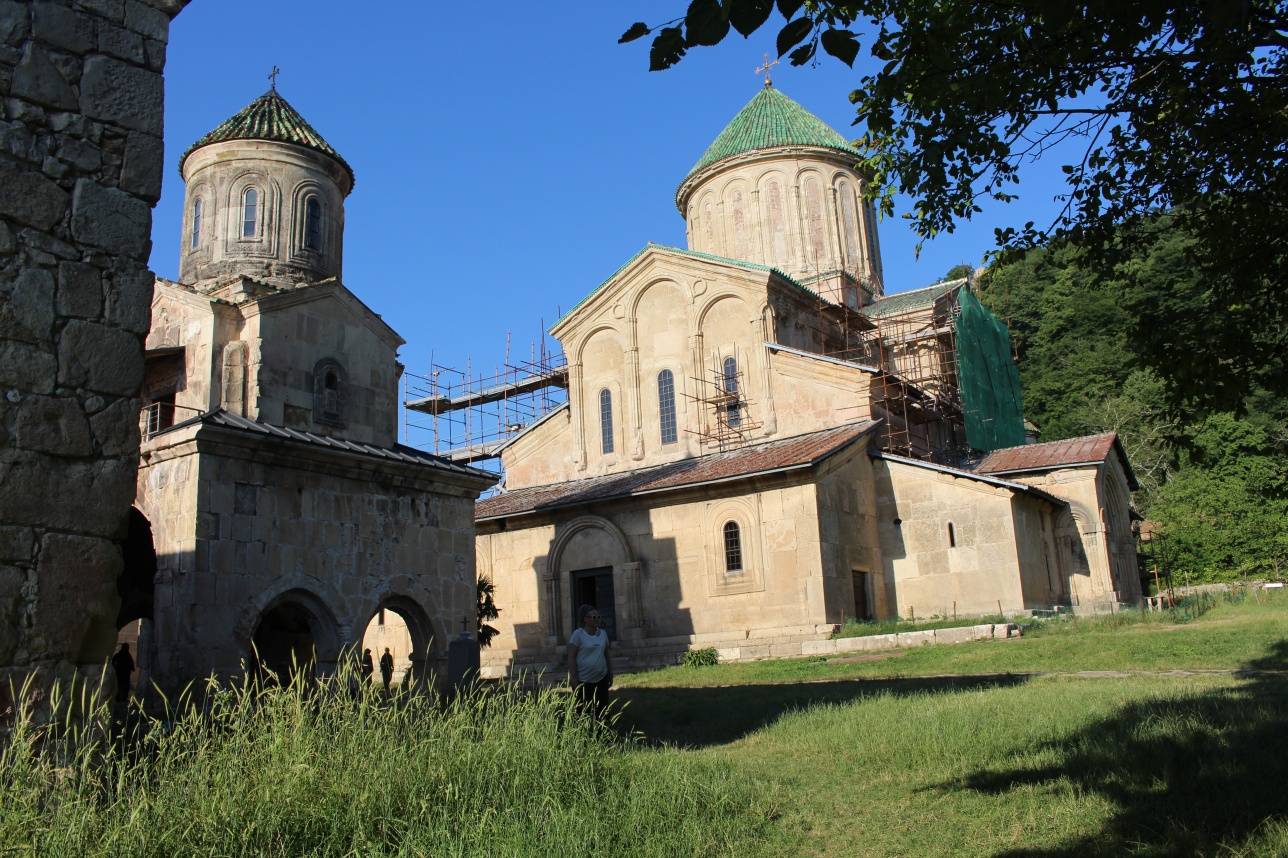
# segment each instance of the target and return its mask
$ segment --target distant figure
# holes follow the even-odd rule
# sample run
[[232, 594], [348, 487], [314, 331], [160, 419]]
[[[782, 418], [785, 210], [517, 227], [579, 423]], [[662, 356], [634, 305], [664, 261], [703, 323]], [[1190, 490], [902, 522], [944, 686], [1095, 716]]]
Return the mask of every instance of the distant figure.
[[393, 673], [394, 665], [394, 660], [389, 647], [386, 647], [384, 652], [380, 659], [380, 667], [384, 689], [387, 693], [389, 691]]
[[607, 632], [599, 628], [600, 614], [594, 606], [582, 605], [578, 612], [582, 625], [570, 636], [568, 648], [569, 680], [583, 710], [589, 709], [596, 718], [600, 717], [607, 704], [612, 678], [608, 657], [609, 643]]
[[361, 679], [363, 686], [369, 684], [370, 679], [374, 672], [374, 666], [372, 653], [370, 648], [366, 648], [363, 652], [360, 665]]
[[121, 702], [129, 701], [130, 691], [130, 679], [135, 667], [135, 663], [130, 653], [128, 643], [122, 643], [118, 652], [112, 657], [111, 662], [116, 678], [116, 699]]

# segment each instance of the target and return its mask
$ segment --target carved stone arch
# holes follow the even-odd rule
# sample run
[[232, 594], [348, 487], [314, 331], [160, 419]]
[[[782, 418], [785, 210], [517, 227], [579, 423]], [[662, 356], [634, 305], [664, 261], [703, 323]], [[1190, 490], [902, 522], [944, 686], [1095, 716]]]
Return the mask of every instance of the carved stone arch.
[[242, 612], [233, 630], [235, 639], [247, 664], [251, 664], [254, 658], [253, 643], [256, 631], [262, 619], [275, 608], [289, 604], [301, 609], [310, 617], [310, 631], [313, 636], [319, 670], [324, 673], [333, 671], [346, 641], [351, 637], [349, 625], [340, 622], [334, 606], [343, 604], [338, 593], [322, 580], [311, 576], [293, 575], [281, 580], [274, 586], [262, 591]]
[[633, 562], [632, 552], [624, 533], [611, 521], [603, 517], [592, 515], [582, 515], [556, 528], [556, 535], [551, 545], [548, 568], [557, 571], [562, 565], [564, 551], [574, 536], [581, 531], [590, 528], [602, 529], [616, 545], [619, 550], [618, 562], [623, 563]]
[[701, 308], [696, 315], [696, 321], [695, 330], [699, 333], [703, 331], [708, 314], [717, 304], [723, 300], [731, 298], [739, 300], [746, 304], [746, 297], [741, 293], [726, 289], [707, 296]]
[[313, 382], [314, 400], [313, 419], [316, 423], [341, 428], [345, 427], [345, 411], [348, 383], [347, 374], [342, 364], [336, 358], [328, 357], [318, 361], [313, 370]]
[[625, 348], [623, 332], [615, 325], [610, 323], [600, 323], [584, 334], [579, 340], [575, 348], [576, 362], [581, 364], [586, 347], [596, 334], [606, 331], [612, 332], [618, 339], [618, 344], [623, 348]]
[[412, 642], [410, 658], [412, 665], [412, 676], [417, 679], [427, 677], [431, 671], [433, 662], [441, 662], [446, 656], [448, 640], [453, 634], [442, 617], [437, 617], [424, 605], [424, 600], [412, 594], [424, 591], [410, 576], [398, 575], [385, 581], [371, 598], [363, 602], [362, 609], [351, 626], [356, 632], [351, 644], [356, 649], [361, 647], [366, 627], [379, 610], [393, 610], [405, 622]]
[[[336, 239], [332, 227], [334, 205], [323, 183], [313, 178], [305, 178], [296, 184], [291, 193], [290, 208], [290, 252], [293, 256], [324, 257], [329, 255]], [[309, 199], [314, 197], [319, 201], [321, 222], [321, 247], [317, 249], [306, 248], [306, 213], [305, 208]]]
[[641, 564], [635, 559], [625, 534], [611, 521], [603, 517], [587, 514], [558, 525], [547, 556], [544, 579], [549, 634], [558, 642], [571, 631], [571, 605], [564, 602], [571, 593], [571, 569], [566, 555], [569, 547], [578, 536], [592, 530], [604, 534], [610, 546], [609, 555], [595, 559], [596, 566], [611, 566], [614, 589], [614, 601], [619, 639], [637, 639], [641, 637], [644, 620], [640, 576]]
[[653, 276], [642, 286], [634, 289], [629, 301], [628, 321], [637, 319], [639, 305], [650, 290], [660, 285], [667, 285], [672, 286], [683, 296], [687, 291], [679, 280], [669, 274], [658, 274]]

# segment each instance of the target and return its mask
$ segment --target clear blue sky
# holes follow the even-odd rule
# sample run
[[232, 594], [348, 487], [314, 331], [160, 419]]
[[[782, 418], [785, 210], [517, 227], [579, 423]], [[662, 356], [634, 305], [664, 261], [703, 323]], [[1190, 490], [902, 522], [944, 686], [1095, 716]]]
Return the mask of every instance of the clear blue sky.
[[[160, 276], [176, 276], [183, 187], [176, 160], [188, 145], [266, 90], [269, 68], [280, 65], [279, 90], [354, 167], [358, 184], [346, 204], [345, 284], [404, 335], [403, 361], [411, 372], [425, 373], [430, 359], [489, 370], [502, 360], [507, 330], [520, 357], [541, 329], [593, 288], [647, 241], [684, 246], [684, 224], [672, 201], [676, 186], [713, 138], [761, 85], [753, 70], [773, 44], [778, 17], [747, 41], [734, 33], [716, 48], [697, 49], [673, 70], [647, 72], [648, 39], [620, 46], [615, 39], [637, 17], [654, 23], [684, 12], [685, 0], [495, 4], [421, 3], [358, 4], [333, 0], [195, 0], [173, 24], [166, 70], [166, 165], [162, 200], [154, 212], [152, 267]], [[1060, 184], [1054, 160], [1029, 170], [1016, 204], [990, 207], [952, 234], [936, 238], [914, 259], [915, 235], [897, 215], [879, 226], [888, 292], [932, 283], [957, 262], [978, 263], [993, 242], [993, 227], [1050, 219]], [[858, 75], [828, 57], [813, 68], [776, 67], [775, 85], [847, 136], [858, 136], [847, 97]], [[473, 10], [496, 10], [491, 20]]]

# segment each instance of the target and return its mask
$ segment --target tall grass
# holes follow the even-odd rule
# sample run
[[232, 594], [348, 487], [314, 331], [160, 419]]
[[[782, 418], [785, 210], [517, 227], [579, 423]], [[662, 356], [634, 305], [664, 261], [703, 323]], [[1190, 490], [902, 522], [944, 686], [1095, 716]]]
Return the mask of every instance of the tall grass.
[[19, 852], [43, 855], [518, 855], [581, 854], [590, 849], [625, 855], [701, 855], [732, 853], [755, 837], [769, 811], [720, 767], [652, 755], [577, 715], [567, 696], [553, 691], [522, 692], [512, 687], [475, 691], [449, 701], [427, 695], [352, 694], [343, 680], [318, 687], [299, 680], [282, 689], [209, 682], [198, 705], [191, 696], [174, 704], [166, 718], [148, 718], [136, 709], [125, 723], [114, 721], [111, 707], [87, 692], [56, 693], [50, 700], [51, 718], [38, 720], [28, 706], [20, 707], [0, 753], [0, 844]]

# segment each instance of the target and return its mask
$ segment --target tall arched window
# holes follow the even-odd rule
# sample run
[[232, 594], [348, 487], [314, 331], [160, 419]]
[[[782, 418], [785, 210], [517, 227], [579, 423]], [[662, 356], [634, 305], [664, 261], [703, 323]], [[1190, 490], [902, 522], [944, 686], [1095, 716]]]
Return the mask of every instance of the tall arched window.
[[726, 574], [742, 573], [743, 568], [741, 542], [739, 525], [733, 521], [727, 521], [723, 527], [723, 534]]
[[947, 529], [949, 548], [956, 547], [955, 528], [953, 522], [947, 522]]
[[723, 391], [726, 396], [725, 413], [727, 425], [735, 428], [741, 425], [741, 407], [739, 393], [738, 371], [736, 360], [733, 356], [726, 358], [723, 363], [722, 374], [722, 381]]
[[191, 223], [190, 248], [194, 249], [200, 246], [203, 211], [203, 200], [199, 197], [193, 201]]
[[304, 246], [308, 250], [322, 251], [322, 211], [320, 202], [316, 196], [310, 196], [305, 203]]
[[247, 188], [243, 194], [242, 207], [242, 237], [247, 238], [255, 237], [257, 233], [258, 213], [258, 191], [254, 188]]
[[612, 399], [611, 392], [606, 388], [600, 391], [599, 396], [601, 439], [601, 449], [604, 454], [612, 453], [614, 449], [613, 434]]
[[661, 444], [667, 444], [674, 443], [677, 439], [677, 427], [674, 382], [672, 372], [668, 369], [663, 369], [657, 376]]

